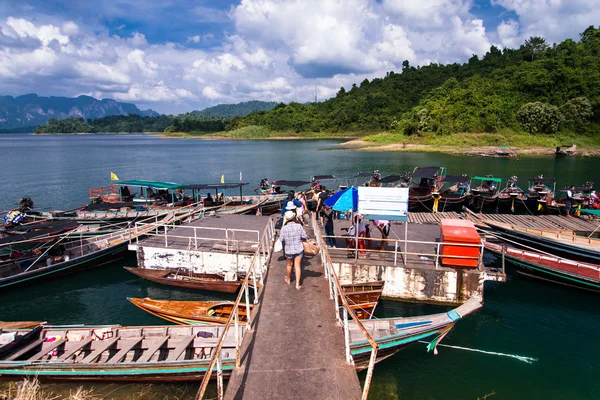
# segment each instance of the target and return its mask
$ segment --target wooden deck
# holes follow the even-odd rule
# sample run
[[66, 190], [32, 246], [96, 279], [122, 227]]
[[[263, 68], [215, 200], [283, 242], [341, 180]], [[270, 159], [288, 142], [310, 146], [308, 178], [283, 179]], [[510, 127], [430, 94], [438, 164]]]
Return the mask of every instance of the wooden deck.
[[285, 261], [281, 252], [274, 254], [269, 269], [264, 288], [260, 296], [252, 331], [244, 335], [241, 367], [234, 369], [226, 390], [225, 399], [263, 400], [298, 399], [323, 400], [327, 399], [350, 400], [361, 398], [361, 388], [354, 367], [345, 361], [343, 330], [336, 324], [333, 301], [329, 299], [327, 284], [319, 257], [303, 261], [302, 289], [297, 292], [293, 275], [291, 287], [284, 283]]
[[476, 221], [483, 222], [486, 220], [506, 223], [512, 225], [521, 226], [530, 228], [560, 230], [589, 231], [593, 231], [597, 229], [600, 224], [600, 220], [552, 215], [526, 215], [504, 214], [478, 214], [471, 212], [460, 213], [454, 212], [431, 213], [421, 212], [409, 212], [409, 222], [413, 223], [430, 224], [437, 224], [443, 219], [463, 219], [467, 218]]

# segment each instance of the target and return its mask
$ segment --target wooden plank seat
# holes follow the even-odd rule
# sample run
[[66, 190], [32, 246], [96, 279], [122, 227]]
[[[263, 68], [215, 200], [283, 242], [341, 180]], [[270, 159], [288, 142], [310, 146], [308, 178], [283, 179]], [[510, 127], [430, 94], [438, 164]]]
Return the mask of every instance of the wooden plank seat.
[[111, 339], [109, 339], [99, 342], [101, 343], [99, 347], [91, 352], [90, 354], [81, 361], [81, 363], [91, 363], [97, 358], [105, 351], [111, 347], [116, 344], [116, 342], [120, 339], [120, 335], [116, 337]]
[[185, 355], [185, 351], [196, 338], [195, 334], [187, 337], [183, 337], [175, 349], [169, 353], [167, 361], [173, 361], [180, 360], [184, 359]]
[[170, 337], [168, 334], [167, 336], [160, 338], [156, 339], [149, 343], [148, 347], [140, 357], [135, 362], [140, 363], [148, 362], [153, 355], [158, 350], [167, 342]]
[[42, 344], [42, 349], [37, 353], [33, 356], [28, 359], [28, 361], [36, 361], [47, 355], [55, 349], [62, 345], [66, 342], [66, 339], [62, 339], [51, 342], [45, 343]]
[[112, 357], [107, 361], [107, 364], [112, 364], [119, 363], [127, 354], [130, 351], [137, 345], [141, 343], [144, 338], [142, 335], [141, 337], [130, 339], [122, 339], [120, 342], [121, 347], [119, 351]]
[[65, 351], [59, 358], [58, 356], [58, 361], [66, 362], [70, 361], [69, 359], [76, 353], [81, 350], [88, 345], [93, 341], [93, 337], [88, 337], [83, 340], [78, 342], [68, 342], [65, 346]]
[[7, 358], [4, 360], [9, 361], [13, 361], [34, 349], [45, 341], [45, 338], [40, 338], [35, 341], [24, 347]]

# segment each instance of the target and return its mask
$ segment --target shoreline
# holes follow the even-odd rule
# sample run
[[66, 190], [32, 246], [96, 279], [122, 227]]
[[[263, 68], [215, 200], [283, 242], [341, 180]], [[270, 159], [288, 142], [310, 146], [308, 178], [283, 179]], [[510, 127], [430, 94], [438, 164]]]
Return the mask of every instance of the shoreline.
[[[236, 138], [222, 135], [210, 134], [191, 134], [183, 132], [171, 134], [162, 132], [114, 132], [88, 133], [83, 132], [79, 133], [32, 133], [32, 135], [48, 136], [53, 135], [151, 135], [159, 138], [172, 139], [228, 140], [235, 141], [247, 140], [260, 141], [274, 140], [278, 141], [293, 140], [337, 140], [344, 141], [339, 144], [339, 151], [369, 152], [396, 152], [427, 153], [440, 153], [444, 154], [487, 157], [497, 157], [498, 146], [471, 146], [465, 145], [445, 146], [405, 143], [393, 143], [379, 144], [349, 135], [343, 136], [276, 136], [261, 138]], [[510, 146], [505, 150], [511, 153], [512, 158], [518, 158], [518, 156], [555, 156], [555, 147], [529, 146], [520, 147]], [[573, 157], [600, 157], [600, 147], [587, 147], [579, 149]]]
[[[345, 151], [370, 152], [410, 152], [439, 153], [457, 155], [492, 157], [496, 157], [496, 151], [500, 148], [497, 146], [441, 146], [421, 144], [398, 143], [384, 144], [376, 144], [365, 141], [361, 139], [355, 139], [340, 144]], [[532, 156], [555, 156], [555, 147], [549, 147], [529, 146], [525, 147], [510, 147], [506, 149], [514, 158], [521, 155]], [[596, 147], [580, 149], [573, 157], [600, 157], [600, 148]]]

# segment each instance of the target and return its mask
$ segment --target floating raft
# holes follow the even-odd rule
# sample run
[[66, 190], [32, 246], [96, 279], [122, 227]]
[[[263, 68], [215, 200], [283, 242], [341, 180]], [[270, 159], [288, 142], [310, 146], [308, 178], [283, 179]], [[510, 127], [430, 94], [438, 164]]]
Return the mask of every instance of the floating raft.
[[476, 222], [484, 222], [486, 221], [499, 222], [512, 225], [538, 229], [561, 230], [579, 231], [590, 232], [595, 230], [599, 230], [600, 220], [590, 220], [582, 218], [560, 216], [556, 215], [534, 215], [494, 214], [476, 214], [471, 212], [467, 213], [445, 212], [433, 214], [434, 213], [409, 212], [409, 223], [437, 224], [444, 219], [470, 219]]

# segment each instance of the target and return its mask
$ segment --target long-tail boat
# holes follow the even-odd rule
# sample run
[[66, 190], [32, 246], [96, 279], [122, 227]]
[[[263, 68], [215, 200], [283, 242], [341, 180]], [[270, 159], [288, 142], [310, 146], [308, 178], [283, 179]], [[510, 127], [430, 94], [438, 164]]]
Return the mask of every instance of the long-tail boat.
[[[0, 288], [22, 284], [75, 272], [84, 269], [105, 264], [121, 257], [125, 250], [129, 241], [146, 234], [158, 226], [150, 223], [140, 228], [133, 227], [113, 233], [67, 242], [69, 234], [63, 236], [64, 241], [57, 241], [36, 259], [19, 260], [2, 266], [0, 270]], [[160, 223], [166, 223], [175, 221], [172, 215], [168, 215]]]
[[[188, 325], [225, 324], [228, 320], [233, 309], [233, 302], [226, 301], [222, 302], [218, 301], [184, 301], [162, 300], [156, 300], [148, 298], [126, 298], [133, 304], [143, 310], [151, 314], [177, 324]], [[246, 321], [246, 306], [244, 304], [239, 306], [239, 314], [241, 323]], [[250, 305], [251, 310], [253, 305]]]
[[19, 329], [34, 328], [44, 323], [40, 321], [0, 321], [0, 331], [7, 329]]
[[506, 187], [500, 191], [498, 198], [498, 206], [507, 209], [509, 209], [513, 212], [519, 207], [525, 204], [526, 198], [525, 192], [517, 185], [518, 177], [513, 175], [507, 182]]
[[[542, 174], [533, 178], [528, 179], [529, 187], [526, 193], [527, 205], [530, 211], [540, 211], [547, 212], [547, 206], [553, 204], [556, 190], [556, 181], [554, 178], [544, 177]], [[548, 186], [552, 184], [552, 187]]]
[[227, 293], [236, 293], [243, 281], [244, 277], [239, 275], [236, 280], [231, 281], [227, 281], [223, 275], [215, 274], [210, 274], [196, 273], [189, 271], [182, 271], [178, 269], [151, 269], [145, 268], [123, 267], [128, 271], [142, 278], [157, 283], [171, 286]]
[[411, 174], [411, 177], [409, 187], [409, 206], [411, 209], [420, 208], [425, 208], [430, 210], [433, 206], [434, 201], [433, 194], [435, 192], [439, 193], [443, 185], [443, 180], [446, 174], [446, 168], [442, 167], [433, 166], [431, 167], [416, 167]]
[[[177, 324], [186, 325], [225, 324], [228, 320], [233, 309], [233, 302], [224, 301], [188, 301], [158, 300], [147, 298], [126, 298], [133, 304], [143, 310], [155, 316]], [[363, 318], [369, 318], [374, 310], [377, 302], [364, 302], [359, 304], [352, 304], [351, 308]], [[246, 304], [240, 304], [239, 309], [240, 323], [246, 323]], [[250, 307], [251, 311], [253, 307], [251, 303]]]
[[9, 258], [13, 252], [17, 252], [21, 253], [28, 252], [37, 248], [43, 249], [54, 242], [58, 236], [78, 228], [79, 224], [73, 221], [49, 221], [51, 222], [36, 223], [16, 226], [10, 229], [6, 229], [0, 232], [0, 258]]
[[528, 246], [530, 248], [538, 249], [557, 256], [568, 259], [593, 264], [600, 264], [600, 239], [592, 237], [578, 236], [574, 231], [562, 230], [545, 230], [522, 227], [484, 219], [482, 221], [501, 237], [512, 241], [518, 245]]
[[519, 249], [508, 245], [488, 242], [484, 240], [484, 245], [486, 249], [501, 257], [504, 254], [505, 259], [517, 268], [517, 270], [520, 274], [537, 279], [558, 283], [569, 286], [591, 290], [600, 292], [600, 265], [578, 262], [555, 256], [551, 256], [535, 251]]
[[463, 174], [461, 175], [448, 175], [443, 178], [443, 187], [438, 191], [432, 193], [434, 204], [433, 211], [441, 211], [462, 210], [463, 205], [471, 199], [470, 179], [468, 175]]
[[[129, 327], [111, 326], [89, 327], [60, 327], [39, 327], [32, 330], [3, 330], [0, 336], [5, 335], [13, 341], [0, 348], [0, 375], [6, 378], [36, 377], [43, 381], [85, 381], [152, 382], [197, 381], [202, 379], [209, 365], [213, 351], [223, 331], [223, 327], [213, 326], [151, 326]], [[235, 365], [235, 329], [229, 329], [222, 350], [224, 376], [228, 376]], [[240, 326], [239, 333], [241, 338], [245, 331]]]
[[[376, 342], [379, 348], [377, 353], [376, 362], [380, 362], [412, 344], [428, 339], [427, 350], [437, 354], [436, 346], [454, 326], [458, 320], [482, 307], [482, 300], [479, 295], [475, 295], [465, 303], [456, 308], [444, 313], [404, 318], [386, 318], [361, 321], [363, 325]], [[360, 371], [368, 368], [372, 348], [363, 333], [353, 320], [349, 325], [351, 341], [350, 346], [356, 369]]]
[[[383, 289], [384, 281], [375, 281], [373, 282], [346, 284], [342, 285], [343, 293], [350, 305], [360, 319], [367, 319], [371, 318], [380, 299]], [[341, 299], [337, 300], [341, 303]]]
[[[502, 180], [501, 178], [496, 178], [491, 175], [487, 175], [485, 176], [474, 176], [470, 182], [472, 196], [471, 207], [476, 211], [482, 212], [485, 207], [496, 207], [498, 202], [499, 190]], [[479, 184], [473, 184], [474, 181]]]

